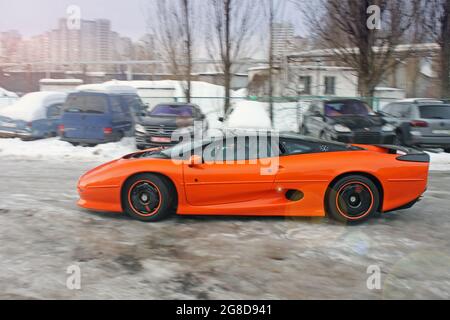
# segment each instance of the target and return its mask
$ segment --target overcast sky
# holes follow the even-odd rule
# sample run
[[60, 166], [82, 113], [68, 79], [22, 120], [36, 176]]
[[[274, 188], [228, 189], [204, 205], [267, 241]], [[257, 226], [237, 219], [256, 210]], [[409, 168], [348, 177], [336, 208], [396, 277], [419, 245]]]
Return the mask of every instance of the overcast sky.
[[[13, 29], [18, 31], [26, 37], [39, 34], [57, 27], [57, 19], [66, 16], [66, 10], [69, 5], [78, 5], [81, 9], [82, 19], [92, 19], [105, 18], [112, 21], [112, 29], [124, 36], [128, 36], [137, 39], [146, 33], [145, 13], [146, 3], [152, 0], [0, 0], [0, 31], [4, 31]], [[293, 22], [297, 28], [297, 32], [301, 32], [297, 17], [293, 12], [292, 7], [289, 3], [287, 8], [284, 10], [283, 19]], [[275, 0], [281, 1], [290, 2], [287, 0]]]

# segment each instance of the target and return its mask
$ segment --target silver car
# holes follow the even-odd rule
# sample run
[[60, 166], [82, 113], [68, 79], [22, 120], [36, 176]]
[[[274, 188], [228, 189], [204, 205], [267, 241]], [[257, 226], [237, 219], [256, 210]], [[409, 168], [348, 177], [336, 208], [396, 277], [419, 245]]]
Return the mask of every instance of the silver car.
[[397, 139], [397, 143], [410, 146], [437, 147], [443, 148], [446, 152], [450, 153], [450, 105], [438, 100], [426, 99], [407, 99], [388, 104], [382, 110], [382, 114], [388, 122], [396, 127]]

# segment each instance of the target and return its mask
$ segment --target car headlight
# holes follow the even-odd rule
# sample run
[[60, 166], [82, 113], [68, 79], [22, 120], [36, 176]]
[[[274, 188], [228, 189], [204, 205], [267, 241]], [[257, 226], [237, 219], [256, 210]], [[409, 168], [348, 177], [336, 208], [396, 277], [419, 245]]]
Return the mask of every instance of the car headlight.
[[383, 132], [392, 132], [396, 129], [395, 128], [394, 126], [390, 124], [387, 124], [383, 126], [382, 129]]
[[334, 124], [334, 130], [337, 132], [343, 133], [347, 133], [351, 132], [350, 128], [349, 128], [345, 126], [340, 124], [336, 124], [335, 126]]
[[146, 131], [146, 130], [144, 126], [140, 124], [136, 124], [135, 127], [135, 131], [140, 133], [144, 133], [145, 135]]

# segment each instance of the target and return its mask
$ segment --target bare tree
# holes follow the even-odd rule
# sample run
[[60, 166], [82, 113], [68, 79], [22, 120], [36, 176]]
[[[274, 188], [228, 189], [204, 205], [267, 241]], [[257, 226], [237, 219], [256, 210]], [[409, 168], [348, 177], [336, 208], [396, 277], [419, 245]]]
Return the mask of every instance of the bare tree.
[[252, 0], [212, 0], [208, 2], [210, 7], [208, 11], [208, 24], [205, 24], [206, 28], [206, 35], [209, 54], [212, 58], [219, 61], [219, 67], [224, 76], [225, 96], [224, 108], [226, 113], [230, 105], [231, 85], [233, 70], [237, 59], [246, 57], [249, 51], [252, 32], [257, 27], [258, 11], [258, 1]]
[[185, 97], [189, 103], [191, 100], [191, 91], [192, 69], [194, 33], [193, 22], [194, 0], [154, 0], [149, 9], [149, 15], [147, 19], [148, 26], [158, 45], [157, 49], [160, 53], [162, 59], [166, 61], [170, 72], [177, 77], [181, 76]]
[[423, 5], [424, 16], [426, 17], [426, 28], [429, 32], [433, 41], [436, 41], [440, 47], [440, 52], [439, 56], [440, 60], [440, 65], [439, 72], [441, 95], [444, 98], [450, 98], [450, 0], [428, 0], [426, 4]]
[[[416, 21], [420, 0], [320, 0], [309, 2], [299, 0], [295, 1], [301, 10], [311, 32], [320, 42], [324, 48], [331, 49], [336, 58], [341, 64], [355, 69], [358, 74], [358, 89], [361, 96], [366, 97], [372, 97], [375, 89], [384, 75], [394, 69], [397, 64], [408, 57], [410, 50], [395, 51], [397, 47], [404, 42], [406, 36]], [[379, 9], [380, 22], [374, 20], [374, 26], [368, 24], [370, 16], [376, 11], [371, 12], [368, 7]]]

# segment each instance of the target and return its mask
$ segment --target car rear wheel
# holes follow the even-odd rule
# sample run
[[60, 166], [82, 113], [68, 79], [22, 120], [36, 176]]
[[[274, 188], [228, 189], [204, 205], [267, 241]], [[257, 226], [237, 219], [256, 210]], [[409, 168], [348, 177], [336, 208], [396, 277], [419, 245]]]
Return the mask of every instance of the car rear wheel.
[[139, 174], [129, 179], [124, 185], [122, 195], [122, 202], [124, 211], [130, 216], [141, 221], [150, 222], [155, 222], [164, 219], [174, 212], [176, 201], [175, 191], [168, 181], [162, 177], [154, 174]]
[[357, 175], [350, 175], [342, 178], [332, 185], [327, 193], [327, 197], [325, 201], [328, 214], [334, 219], [342, 222], [351, 224], [363, 222], [371, 217], [376, 213], [380, 203], [380, 194], [378, 189], [374, 183], [369, 179], [363, 176]]

